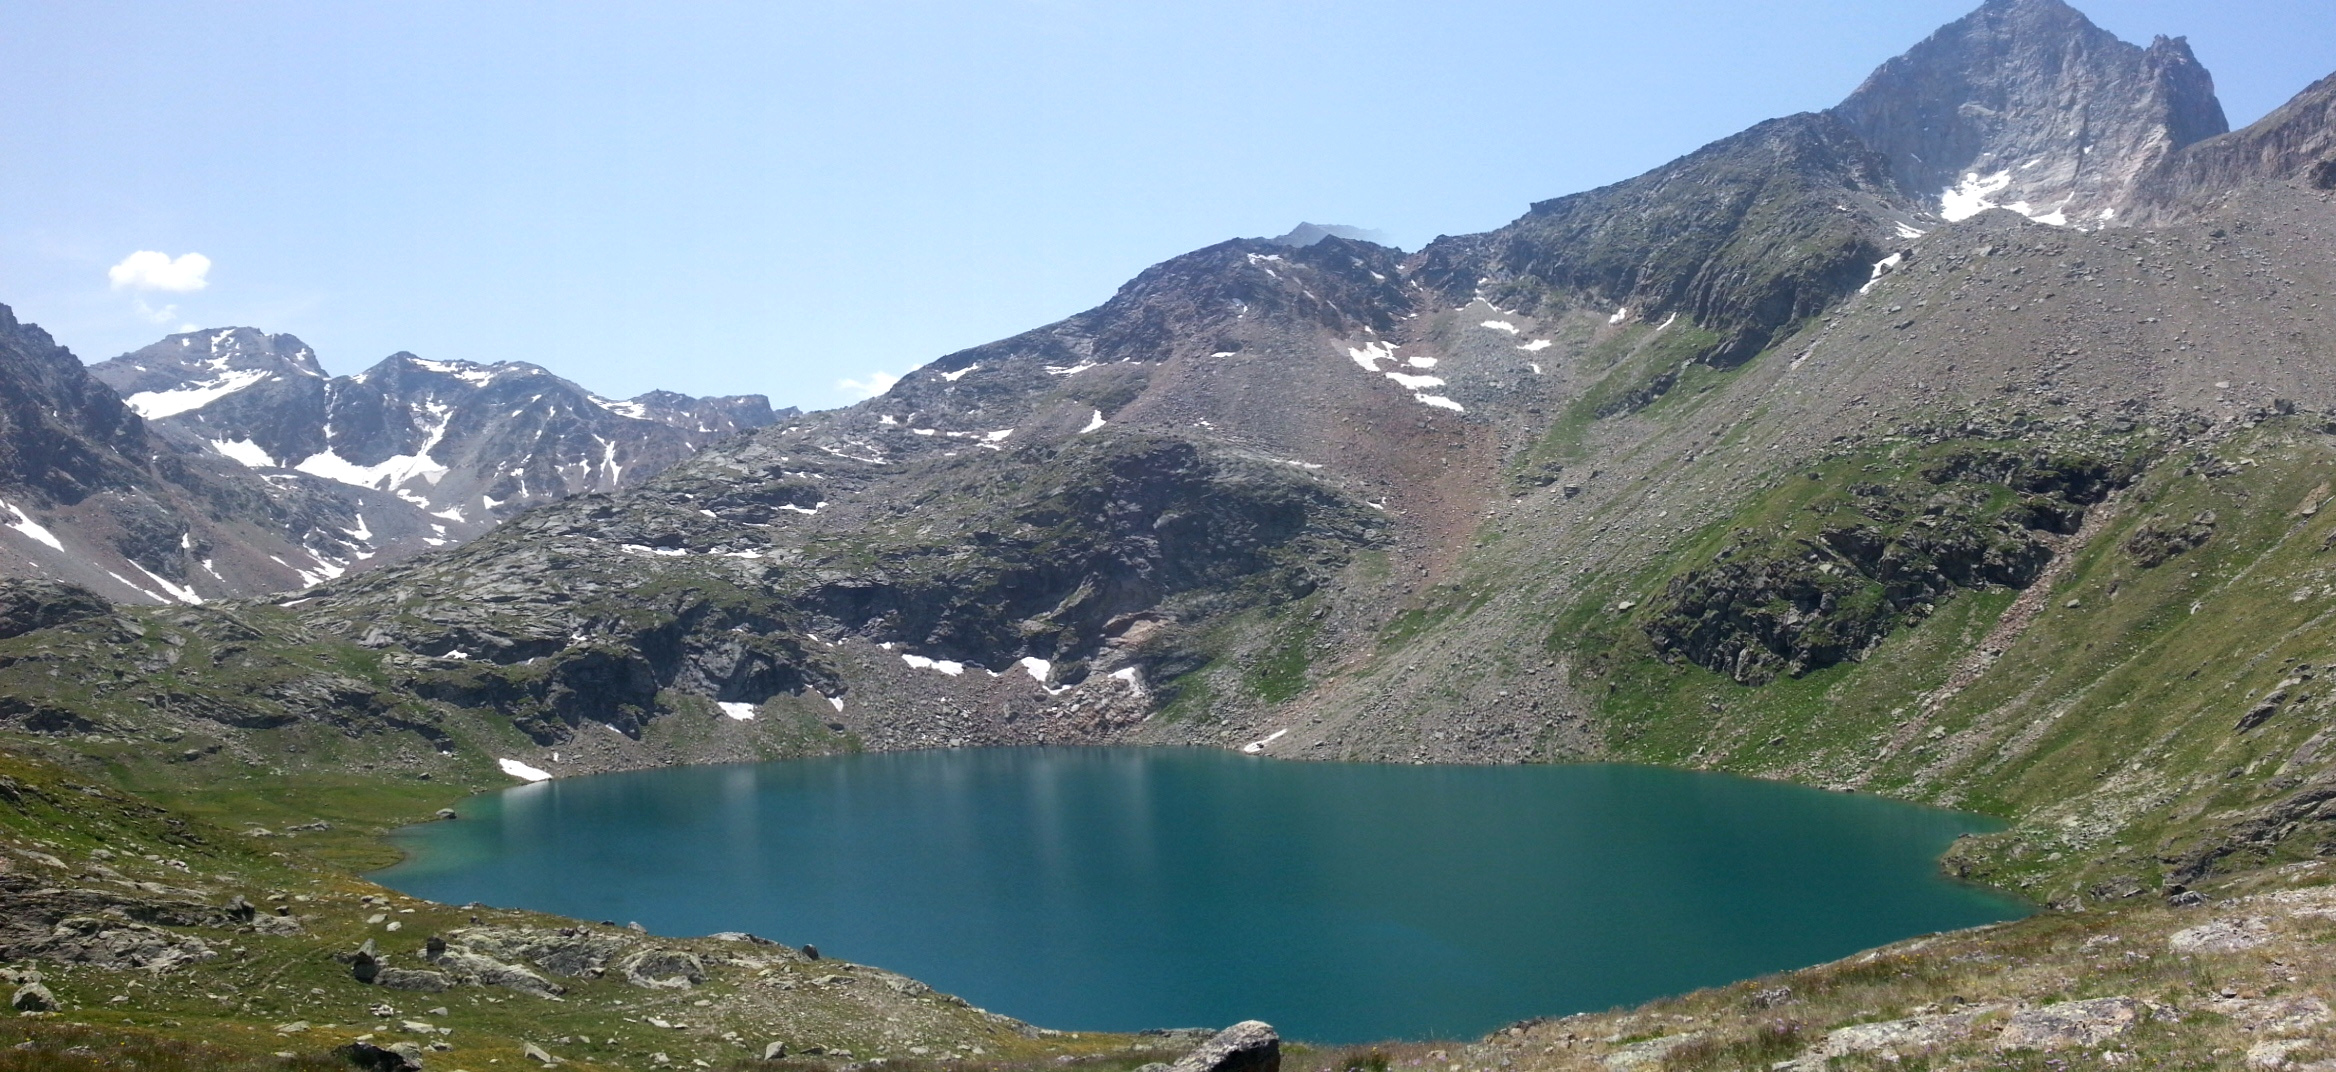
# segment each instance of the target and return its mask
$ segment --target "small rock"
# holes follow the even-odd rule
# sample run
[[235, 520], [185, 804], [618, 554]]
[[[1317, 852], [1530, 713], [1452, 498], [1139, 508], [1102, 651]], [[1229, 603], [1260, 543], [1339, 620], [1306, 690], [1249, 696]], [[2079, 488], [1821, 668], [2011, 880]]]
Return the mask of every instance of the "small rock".
[[773, 1061], [785, 1058], [788, 1054], [788, 1049], [785, 1041], [772, 1041], [765, 1046], [762, 1052], [762, 1059], [766, 1061]]
[[2147, 1011], [2141, 1003], [2129, 997], [2120, 996], [2056, 1004], [2013, 1014], [1996, 1042], [1999, 1050], [2027, 1049], [2048, 1050], [2074, 1046], [2091, 1047], [2123, 1034], [2140, 1022]]
[[442, 808], [435, 813], [437, 818], [441, 820], [453, 820], [459, 817], [454, 809], [448, 808]]
[[522, 1056], [526, 1058], [548, 1066], [558, 1063], [556, 1059], [532, 1042], [523, 1043]]
[[311, 1026], [309, 1022], [304, 1020], [297, 1020], [275, 1026], [274, 1031], [280, 1034], [294, 1034], [308, 1030]]
[[1174, 1072], [1278, 1072], [1280, 1065], [1279, 1038], [1274, 1029], [1264, 1022], [1252, 1020], [1236, 1024], [1223, 1030], [1171, 1066]]

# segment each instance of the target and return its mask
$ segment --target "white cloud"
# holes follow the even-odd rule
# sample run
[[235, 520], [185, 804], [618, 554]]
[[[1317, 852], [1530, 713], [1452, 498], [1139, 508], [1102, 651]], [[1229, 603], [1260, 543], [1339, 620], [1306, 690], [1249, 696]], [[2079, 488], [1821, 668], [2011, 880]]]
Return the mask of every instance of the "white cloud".
[[899, 381], [899, 376], [888, 372], [880, 371], [871, 371], [865, 380], [844, 379], [837, 382], [837, 389], [851, 396], [856, 400], [875, 397], [888, 391]]
[[142, 250], [129, 255], [108, 270], [108, 277], [114, 289], [160, 290], [174, 292], [189, 292], [204, 289], [207, 285], [207, 275], [212, 263], [207, 256], [192, 252], [173, 258], [161, 252]]
[[133, 306], [134, 314], [150, 322], [160, 324], [167, 323], [178, 316], [178, 308], [175, 303], [158, 308], [151, 307], [142, 299], [134, 299]]

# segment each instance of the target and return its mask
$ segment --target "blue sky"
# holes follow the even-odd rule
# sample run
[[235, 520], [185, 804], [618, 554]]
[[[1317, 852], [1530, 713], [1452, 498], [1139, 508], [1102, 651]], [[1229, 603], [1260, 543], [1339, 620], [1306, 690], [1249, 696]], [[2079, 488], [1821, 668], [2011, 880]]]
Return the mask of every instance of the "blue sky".
[[[354, 372], [401, 348], [435, 359], [531, 360], [605, 394], [758, 392], [812, 409], [846, 403], [859, 383], [1094, 306], [1145, 265], [1233, 236], [1277, 234], [1301, 220], [1371, 226], [1403, 246], [1499, 226], [1540, 200], [1627, 177], [1761, 119], [1834, 104], [1878, 64], [1974, 6], [1977, 0], [1520, 2], [1351, 0], [849, 0], [645, 5], [581, 0], [360, 3], [11, 1], [0, 53], [8, 151], [0, 159], [0, 299], [93, 361], [192, 325], [244, 324], [302, 336], [334, 373]], [[2254, 120], [2336, 66], [2328, 0], [2098, 0], [2078, 6], [2129, 41], [2185, 33], [2216, 79], [2235, 125]]]

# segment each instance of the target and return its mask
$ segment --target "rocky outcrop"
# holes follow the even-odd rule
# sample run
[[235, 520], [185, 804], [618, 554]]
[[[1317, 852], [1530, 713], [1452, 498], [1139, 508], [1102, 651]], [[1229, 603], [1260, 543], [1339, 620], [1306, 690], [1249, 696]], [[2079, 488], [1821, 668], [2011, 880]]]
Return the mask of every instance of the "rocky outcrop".
[[2178, 556], [2205, 544], [2213, 536], [2218, 519], [2215, 513], [2210, 510], [2200, 512], [2187, 522], [2161, 517], [2153, 517], [2147, 520], [2126, 539], [2125, 548], [2137, 565], [2145, 569], [2154, 568]]
[[112, 605], [97, 593], [72, 585], [47, 582], [0, 578], [0, 639], [110, 613]]
[[1742, 533], [1708, 565], [1675, 575], [1642, 619], [1642, 628], [1658, 655], [1690, 662], [1752, 686], [1861, 658], [1897, 628], [1924, 618], [1959, 591], [1995, 586], [2023, 589], [2038, 578], [2054, 553], [2046, 537], [2074, 533], [2089, 507], [2131, 476], [2104, 461], [2083, 455], [1973, 449], [1934, 460], [1900, 482], [1858, 482], [1844, 496], [1813, 502], [1797, 512], [1806, 527], [1768, 534]]

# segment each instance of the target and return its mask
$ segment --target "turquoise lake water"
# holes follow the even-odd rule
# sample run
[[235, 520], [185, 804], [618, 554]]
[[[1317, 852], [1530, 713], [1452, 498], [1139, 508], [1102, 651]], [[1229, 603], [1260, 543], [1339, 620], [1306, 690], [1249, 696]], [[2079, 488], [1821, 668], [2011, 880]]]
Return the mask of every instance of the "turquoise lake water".
[[1214, 750], [1034, 748], [919, 752], [662, 770], [558, 780], [479, 797], [459, 807], [462, 818], [401, 832], [409, 860], [373, 877], [398, 890], [448, 903], [479, 902], [645, 926], [671, 936], [739, 930], [905, 973], [991, 1009], [1061, 1030], [1128, 1030], [1268, 1020], [1289, 1037], [1324, 1042], [1474, 1036], [1519, 1019], [1604, 1008], [1819, 962], [1913, 935], [2019, 917], [2019, 902], [1942, 878], [1934, 861], [1958, 835], [1995, 828], [1979, 817], [1735, 777], [1626, 766], [1465, 767], [1278, 762]]

